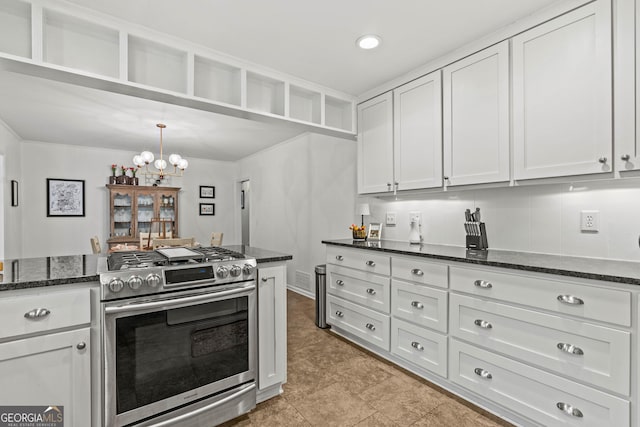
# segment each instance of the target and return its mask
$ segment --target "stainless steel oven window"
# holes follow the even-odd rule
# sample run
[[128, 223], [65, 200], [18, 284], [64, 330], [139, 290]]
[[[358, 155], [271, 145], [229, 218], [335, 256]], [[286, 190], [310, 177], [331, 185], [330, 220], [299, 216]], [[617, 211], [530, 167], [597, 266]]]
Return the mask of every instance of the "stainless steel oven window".
[[105, 391], [105, 425], [123, 425], [140, 420], [250, 381], [255, 380], [256, 352], [256, 304], [255, 285], [245, 285], [238, 289], [226, 289], [219, 292], [203, 294], [178, 293], [169, 297], [165, 295], [149, 301], [128, 303], [119, 302], [104, 304]]

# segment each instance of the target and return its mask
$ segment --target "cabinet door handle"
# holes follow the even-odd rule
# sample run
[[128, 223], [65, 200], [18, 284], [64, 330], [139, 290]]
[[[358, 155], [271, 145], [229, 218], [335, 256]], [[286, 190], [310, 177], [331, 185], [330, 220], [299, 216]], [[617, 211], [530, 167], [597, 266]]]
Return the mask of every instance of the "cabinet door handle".
[[86, 344], [85, 342], [81, 342], [79, 343], [78, 343], [76, 347], [77, 347], [78, 350], [84, 350], [86, 348]]
[[372, 267], [374, 267], [376, 265], [374, 261], [370, 260], [368, 261], [366, 261], [366, 265]]
[[607, 157], [601, 157], [598, 159], [599, 163], [604, 164], [607, 162]]
[[474, 324], [482, 328], [487, 329], [492, 329], [492, 324], [484, 320], [478, 319], [477, 318], [474, 322]]
[[411, 272], [413, 275], [420, 276], [418, 277], [424, 276], [424, 272], [420, 269], [419, 269], [415, 268], [417, 269], [412, 269]]
[[422, 303], [418, 301], [412, 301], [411, 304], [412, 307], [419, 309], [423, 309], [423, 307], [424, 307]]
[[492, 374], [488, 371], [484, 369], [480, 368], [475, 368], [474, 371], [475, 374], [485, 379], [492, 379]]
[[343, 261], [343, 259], [344, 259], [342, 255], [336, 255], [336, 257], [335, 257], [337, 261]]
[[368, 323], [364, 326], [366, 326], [366, 328], [372, 331], [375, 331], [376, 328], [375, 327], [372, 323]]
[[557, 299], [561, 302], [570, 305], [583, 305], [584, 303], [585, 302], [581, 299], [577, 297], [570, 295], [558, 295]]
[[557, 348], [562, 351], [570, 354], [579, 355], [584, 355], [584, 353], [582, 349], [571, 344], [565, 343], [557, 343]]
[[339, 286], [344, 286], [344, 284], [343, 280], [338, 279], [337, 281], [336, 279], [336, 284]]
[[271, 279], [275, 279], [275, 276], [270, 276], [266, 277], [262, 277], [261, 280], [264, 282], [266, 282]]
[[341, 317], [345, 316], [344, 315], [343, 312], [339, 311], [337, 311], [335, 312], [336, 316]]
[[583, 417], [583, 413], [578, 409], [574, 407], [569, 404], [562, 402], [558, 402], [556, 405], [557, 408], [566, 414], [574, 417], [581, 418]]
[[630, 160], [630, 156], [629, 154], [625, 154], [621, 156], [621, 160], [627, 162]]
[[478, 279], [480, 280], [474, 280], [474, 285], [479, 288], [488, 289], [492, 288], [492, 284], [490, 282], [483, 280]]
[[366, 289], [366, 293], [370, 295], [375, 295], [376, 293], [377, 292], [373, 289], [371, 288], [367, 288], [369, 289]]
[[46, 317], [50, 314], [50, 310], [49, 310], [45, 308], [36, 308], [24, 314], [24, 317], [28, 319], [37, 319]]
[[387, 183], [388, 191], [391, 191], [391, 183]]
[[424, 348], [420, 343], [414, 341], [414, 342], [411, 343], [411, 346], [416, 349], [423, 352]]

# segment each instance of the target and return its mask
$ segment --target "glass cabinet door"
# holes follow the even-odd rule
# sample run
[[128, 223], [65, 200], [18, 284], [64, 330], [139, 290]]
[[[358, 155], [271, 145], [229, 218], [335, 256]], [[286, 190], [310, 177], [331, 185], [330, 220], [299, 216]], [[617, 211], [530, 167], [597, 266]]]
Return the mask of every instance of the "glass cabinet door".
[[115, 193], [113, 196], [113, 200], [112, 237], [123, 237], [132, 235], [132, 199], [131, 194], [127, 194]]
[[176, 218], [176, 206], [175, 193], [161, 193], [159, 196], [159, 218], [164, 221], [167, 233], [171, 232], [172, 236], [173, 235], [178, 233], [174, 233], [174, 226]]
[[154, 216], [155, 207], [154, 206], [154, 194], [140, 194], [140, 192], [137, 196], [137, 233], [147, 233], [151, 232], [151, 223]]

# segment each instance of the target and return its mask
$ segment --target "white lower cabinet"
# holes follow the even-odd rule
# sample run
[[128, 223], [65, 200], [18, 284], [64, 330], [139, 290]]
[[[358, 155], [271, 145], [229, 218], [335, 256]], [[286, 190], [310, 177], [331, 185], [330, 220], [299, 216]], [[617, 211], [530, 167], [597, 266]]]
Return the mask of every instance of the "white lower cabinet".
[[344, 268], [337, 266], [330, 265], [327, 269], [327, 292], [342, 298], [362, 305], [366, 307], [389, 313], [390, 307], [390, 281], [388, 277], [373, 274], [356, 270]]
[[392, 315], [397, 318], [412, 322], [420, 326], [430, 328], [445, 333], [447, 332], [447, 310], [448, 292], [444, 290], [435, 289], [406, 282], [392, 279], [392, 293], [391, 297], [392, 303]]
[[327, 319], [330, 324], [338, 327], [354, 335], [358, 338], [389, 352], [390, 324], [390, 317], [350, 302], [342, 300], [331, 295], [327, 295]]
[[447, 374], [447, 339], [446, 335], [428, 330], [398, 319], [392, 317], [391, 322], [391, 353], [392, 353], [424, 369], [435, 373], [446, 378]]
[[628, 401], [560, 377], [538, 369], [451, 338], [449, 345], [449, 377], [451, 381], [479, 395], [545, 426], [566, 426], [621, 427], [630, 425], [630, 405]]
[[[270, 266], [258, 265], [258, 279], [257, 283], [258, 291], [258, 400], [264, 400], [259, 393], [264, 392], [270, 387], [278, 386], [286, 381], [287, 353], [286, 310], [287, 305], [286, 290], [286, 266], [283, 264]], [[278, 394], [279, 389], [273, 393]]]

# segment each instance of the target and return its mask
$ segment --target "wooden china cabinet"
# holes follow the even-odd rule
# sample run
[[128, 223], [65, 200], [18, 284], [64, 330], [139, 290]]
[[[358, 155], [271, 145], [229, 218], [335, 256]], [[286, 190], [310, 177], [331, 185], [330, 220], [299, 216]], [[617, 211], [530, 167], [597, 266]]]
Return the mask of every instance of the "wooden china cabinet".
[[138, 245], [140, 233], [159, 232], [162, 225], [155, 221], [152, 228], [152, 220], [162, 219], [167, 233], [171, 232], [173, 237], [178, 237], [178, 194], [181, 188], [173, 187], [160, 187], [108, 184], [110, 217], [110, 236], [107, 242], [110, 249], [117, 245], [129, 244]]

